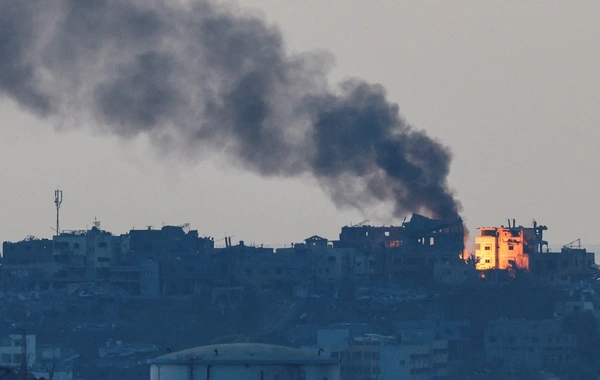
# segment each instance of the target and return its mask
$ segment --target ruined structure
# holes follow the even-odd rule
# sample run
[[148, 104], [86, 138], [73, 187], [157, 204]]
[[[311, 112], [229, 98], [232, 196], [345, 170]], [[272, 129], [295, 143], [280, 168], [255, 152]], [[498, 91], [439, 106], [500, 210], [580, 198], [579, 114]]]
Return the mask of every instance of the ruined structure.
[[[128, 234], [116, 235], [101, 229], [98, 222], [90, 230], [64, 230], [50, 239], [36, 239], [31, 237], [19, 242], [3, 242], [3, 253], [2, 278], [4, 286], [10, 289], [35, 290], [67, 288], [70, 284], [89, 283], [107, 283], [125, 289], [129, 295], [153, 297], [170, 292], [170, 277], [173, 273], [188, 272], [180, 281], [188, 287], [193, 287], [194, 280], [200, 281], [205, 278], [190, 278], [188, 267], [202, 267], [205, 271], [210, 268], [206, 264], [198, 265], [192, 260], [186, 260], [186, 266], [181, 263], [182, 257], [198, 257], [199, 253], [212, 248], [212, 239], [199, 237], [197, 231], [184, 231], [183, 226], [166, 226], [159, 230], [131, 230]], [[173, 270], [174, 266], [184, 270]]]
[[486, 227], [478, 228], [480, 235], [476, 237], [476, 270], [507, 269], [515, 267], [529, 271], [529, 255], [542, 252], [545, 246], [547, 251], [548, 243], [543, 238], [543, 231], [547, 230], [546, 226], [540, 226], [534, 221], [533, 226], [528, 228], [521, 226], [516, 226], [514, 220], [509, 222], [508, 227]]
[[370, 277], [391, 280], [395, 279], [423, 277], [432, 275], [434, 266], [437, 262], [454, 263], [462, 263], [462, 255], [464, 248], [464, 229], [462, 220], [458, 218], [449, 220], [434, 220], [418, 214], [413, 214], [409, 222], [404, 222], [399, 226], [380, 227], [365, 225], [346, 226], [342, 228], [339, 241], [334, 242], [334, 247], [353, 248], [368, 255], [367, 272]]
[[462, 220], [439, 221], [415, 214], [400, 226], [389, 227], [357, 225], [343, 227], [338, 240], [334, 241], [315, 235], [291, 247], [278, 249], [250, 246], [241, 241], [233, 246], [228, 238], [225, 247], [215, 249], [213, 238], [199, 237], [198, 230], [189, 230], [189, 226], [165, 226], [160, 229], [131, 230], [128, 234], [116, 235], [101, 229], [98, 222], [89, 230], [73, 231], [63, 230], [50, 240], [30, 238], [16, 243], [4, 242], [4, 264], [2, 270], [5, 287], [26, 290], [68, 288], [71, 284], [92, 283], [109, 284], [123, 289], [131, 296], [151, 297], [198, 294], [207, 288], [249, 286], [260, 289], [275, 288], [291, 293], [308, 295], [309, 292], [340, 289], [347, 282], [362, 283], [376, 281], [431, 280], [435, 263], [461, 263], [464, 236]]
[[550, 252], [542, 233], [548, 228], [534, 223], [532, 227], [515, 226], [514, 220], [509, 226], [479, 228], [480, 236], [476, 237], [475, 265], [467, 264], [464, 258], [464, 232], [462, 219], [435, 220], [414, 213], [410, 219], [399, 226], [374, 226], [361, 224], [342, 227], [338, 241], [314, 235], [290, 247], [277, 249], [245, 245], [243, 241], [234, 246], [228, 238], [225, 247], [215, 248], [213, 238], [202, 237], [188, 226], [165, 226], [160, 229], [131, 230], [128, 234], [115, 235], [99, 228], [99, 223], [89, 230], [73, 231], [64, 230], [50, 239], [29, 238], [17, 243], [5, 242], [2, 272], [3, 285], [8, 289], [35, 290], [68, 288], [72, 284], [101, 283], [123, 288], [130, 296], [153, 297], [198, 294], [207, 289], [249, 286], [259, 289], [277, 289], [298, 295], [327, 290], [333, 292], [343, 288], [344, 284], [367, 285], [377, 282], [402, 282], [423, 283], [431, 281], [448, 284], [456, 284], [476, 278], [475, 269], [484, 277], [487, 271], [506, 271], [512, 276], [519, 270], [531, 272], [553, 282], [569, 282], [589, 273], [594, 262], [594, 254], [579, 247], [566, 246], [559, 252]]
[[552, 282], [568, 282], [590, 273], [592, 267], [595, 263], [594, 254], [580, 247], [568, 246], [563, 246], [560, 252], [551, 252], [548, 247], [548, 242], [543, 239], [543, 231], [547, 230], [546, 226], [537, 224], [534, 220], [532, 227], [517, 226], [514, 219], [509, 221], [508, 226], [478, 228], [480, 235], [475, 238], [476, 247], [475, 256], [477, 270], [483, 272], [491, 270], [503, 270], [508, 271], [510, 275], [514, 275], [517, 270], [527, 271], [546, 278]]

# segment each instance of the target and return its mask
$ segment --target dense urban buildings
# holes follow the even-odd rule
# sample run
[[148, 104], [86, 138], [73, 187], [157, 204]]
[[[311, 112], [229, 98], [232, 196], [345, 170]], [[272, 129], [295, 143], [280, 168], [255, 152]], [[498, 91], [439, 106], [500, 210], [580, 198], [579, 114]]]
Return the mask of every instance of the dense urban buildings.
[[[436, 379], [466, 378], [480, 369], [503, 372], [536, 371], [568, 366], [586, 357], [583, 350], [595, 336], [580, 326], [592, 326], [596, 318], [596, 268], [593, 254], [577, 246], [566, 246], [559, 252], [550, 252], [542, 234], [546, 226], [521, 227], [510, 221], [508, 226], [479, 228], [474, 254], [465, 251], [465, 231], [461, 219], [435, 220], [416, 214], [399, 226], [372, 226], [365, 222], [343, 227], [336, 241], [314, 235], [282, 249], [231, 241], [231, 236], [216, 242], [185, 225], [141, 229], [118, 235], [102, 229], [98, 221], [90, 230], [61, 231], [49, 239], [28, 238], [20, 242], [4, 242], [1, 272], [0, 306], [6, 316], [5, 333], [11, 339], [1, 348], [3, 365], [17, 372], [26, 366], [31, 376], [54, 373], [54, 379], [147, 378], [151, 366], [151, 379], [202, 378], [209, 372], [212, 379], [243, 376], [284, 379], [320, 378], [349, 380]], [[24, 342], [29, 352], [25, 365], [18, 347]]]
[[366, 283], [370, 281], [431, 280], [434, 266], [440, 263], [463, 265], [464, 237], [462, 220], [436, 221], [417, 214], [400, 226], [378, 227], [366, 225], [343, 226], [339, 240], [332, 241], [315, 235], [289, 248], [276, 249], [259, 246], [246, 246], [242, 240], [235, 246], [228, 237], [224, 248], [215, 248], [213, 238], [199, 236], [198, 230], [190, 230], [188, 226], [165, 226], [160, 229], [131, 230], [126, 234], [118, 235], [102, 230], [97, 222], [90, 230], [62, 231], [51, 239], [28, 238], [20, 242], [3, 244], [3, 279], [7, 286], [28, 290], [65, 288], [69, 285], [83, 282], [108, 283], [122, 288], [132, 296], [149, 297], [194, 294], [206, 284], [227, 286], [250, 285], [261, 287], [272, 285], [298, 291], [316, 286], [338, 286], [343, 281]]

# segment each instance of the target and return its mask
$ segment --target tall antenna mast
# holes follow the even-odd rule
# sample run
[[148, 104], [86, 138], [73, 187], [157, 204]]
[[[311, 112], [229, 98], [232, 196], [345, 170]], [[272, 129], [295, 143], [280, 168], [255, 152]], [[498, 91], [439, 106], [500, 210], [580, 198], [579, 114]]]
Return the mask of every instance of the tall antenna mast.
[[59, 210], [63, 200], [63, 195], [62, 190], [55, 190], [55, 200], [54, 202], [56, 206], [56, 228], [55, 233], [56, 231], [56, 236], [60, 235], [59, 213]]

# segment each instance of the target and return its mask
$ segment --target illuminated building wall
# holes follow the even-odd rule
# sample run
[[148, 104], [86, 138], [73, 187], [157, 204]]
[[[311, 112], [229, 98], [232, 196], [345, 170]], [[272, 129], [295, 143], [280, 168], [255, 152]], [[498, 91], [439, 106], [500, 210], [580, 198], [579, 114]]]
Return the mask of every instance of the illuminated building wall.
[[482, 270], [497, 269], [497, 245], [498, 247], [496, 236], [497, 233], [496, 228], [479, 228], [480, 236], [477, 236], [475, 240], [476, 244], [476, 270]]
[[525, 270], [529, 270], [529, 256], [526, 252], [525, 228], [520, 227], [505, 227], [479, 228], [480, 235], [475, 238], [476, 246], [476, 269], [481, 270], [518, 268]]

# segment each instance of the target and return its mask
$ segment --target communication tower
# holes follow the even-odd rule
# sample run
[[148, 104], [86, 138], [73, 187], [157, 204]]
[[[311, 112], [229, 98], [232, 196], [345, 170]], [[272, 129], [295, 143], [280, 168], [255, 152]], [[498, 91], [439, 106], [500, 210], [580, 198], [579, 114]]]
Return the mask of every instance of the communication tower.
[[62, 190], [55, 190], [55, 200], [54, 202], [56, 206], [56, 228], [55, 233], [56, 231], [56, 236], [60, 235], [59, 211], [62, 203], [63, 198], [63, 194]]

